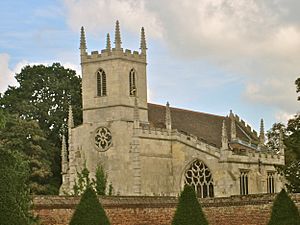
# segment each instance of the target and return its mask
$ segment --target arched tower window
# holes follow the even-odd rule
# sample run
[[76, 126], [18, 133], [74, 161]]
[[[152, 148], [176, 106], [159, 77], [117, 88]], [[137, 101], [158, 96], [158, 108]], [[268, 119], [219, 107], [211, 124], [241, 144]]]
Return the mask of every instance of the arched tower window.
[[197, 197], [203, 198], [210, 197], [214, 197], [214, 187], [212, 175], [208, 167], [202, 162], [198, 160], [195, 160], [187, 170], [186, 170], [184, 179], [184, 183], [189, 185], [193, 187], [195, 190]]
[[106, 91], [106, 75], [103, 69], [100, 69], [97, 73], [97, 96], [106, 96], [107, 92]]
[[129, 92], [130, 96], [136, 96], [136, 73], [134, 69], [131, 69], [129, 73]]

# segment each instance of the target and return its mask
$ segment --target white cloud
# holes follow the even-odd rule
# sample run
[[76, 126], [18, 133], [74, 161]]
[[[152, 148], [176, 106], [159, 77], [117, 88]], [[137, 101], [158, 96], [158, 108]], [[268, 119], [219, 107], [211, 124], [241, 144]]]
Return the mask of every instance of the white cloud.
[[122, 27], [123, 28], [136, 33], [140, 27], [144, 26], [147, 27], [147, 34], [156, 37], [160, 37], [162, 32], [162, 27], [160, 26], [155, 14], [146, 8], [146, 2], [137, 0], [99, 0], [64, 0], [66, 7], [68, 11], [68, 15], [67, 20], [69, 24], [74, 31], [78, 31], [81, 26], [85, 26], [88, 31], [95, 33], [102, 31], [106, 32], [108, 27], [114, 24], [116, 20], [120, 20]]
[[0, 72], [1, 70], [0, 79], [0, 93], [2, 93], [7, 89], [8, 85], [10, 85], [12, 86], [17, 84], [17, 82], [14, 77], [14, 71], [9, 68], [9, 61], [10, 57], [9, 55], [5, 53], [1, 53], [0, 56]]
[[275, 118], [277, 122], [281, 122], [285, 124], [287, 124], [287, 122], [288, 120], [293, 118], [295, 114], [290, 114], [286, 112], [282, 111], [278, 111], [280, 112], [276, 113]]
[[[299, 0], [279, 0], [275, 1], [247, 0], [173, 0], [172, 2], [165, 0], [76, 0], [63, 0], [68, 10], [67, 18], [71, 27], [77, 30], [81, 25], [85, 25], [90, 32], [101, 32], [112, 26], [115, 20], [119, 19], [124, 30], [136, 32], [138, 26], [145, 26], [148, 35], [163, 40], [175, 57], [185, 60], [195, 59], [206, 61], [217, 67], [226, 74], [231, 74], [243, 80], [246, 88], [243, 94], [245, 101], [263, 104], [268, 104], [290, 114], [295, 112], [299, 106], [297, 105], [294, 82], [300, 73], [299, 63], [300, 53], [300, 16], [296, 9], [299, 8]], [[197, 70], [192, 78], [197, 80]], [[220, 79], [226, 78], [220, 75]], [[166, 83], [170, 79], [166, 78]]]
[[[8, 86], [18, 86], [18, 83], [15, 78], [14, 79], [15, 74], [20, 73], [22, 68], [28, 65], [32, 66], [34, 65], [38, 65], [42, 64], [48, 66], [52, 65], [53, 62], [45, 62], [47, 61], [41, 62], [30, 62], [26, 60], [22, 60], [15, 65], [14, 64], [14, 68], [9, 68], [9, 55], [4, 53], [5, 54], [0, 54], [0, 69], [1, 73], [0, 80], [0, 93], [4, 93], [7, 90]], [[66, 68], [68, 68], [72, 69], [76, 71], [76, 74], [81, 75], [81, 70], [80, 65], [77, 65], [70, 62], [61, 62], [61, 66], [62, 65]]]
[[[22, 68], [28, 65], [30, 66], [37, 65], [41, 65], [50, 66], [54, 63], [52, 62], [45, 61], [43, 62], [30, 62], [26, 60], [23, 60], [17, 64], [14, 70], [17, 72], [15, 73], [20, 73]], [[65, 68], [68, 68], [76, 71], [76, 74], [81, 75], [81, 69], [80, 65], [77, 65], [70, 62], [63, 62], [63, 61], [59, 63]]]
[[[41, 64], [46, 66], [50, 66], [54, 63], [52, 62], [47, 61], [35, 62], [30, 62], [26, 60], [23, 60], [16, 64], [16, 65], [14, 69], [15, 73], [20, 73], [22, 68], [28, 65], [30, 66], [37, 65], [41, 65]], [[76, 74], [81, 75], [81, 69], [80, 65], [77, 65], [70, 62], [60, 62], [61, 65], [65, 68], [67, 68], [72, 69], [76, 71]]]
[[262, 82], [249, 82], [246, 87], [244, 95], [245, 100], [246, 100], [258, 103], [266, 104], [270, 106], [276, 107], [291, 113], [295, 113], [297, 109], [297, 100], [296, 102], [297, 97], [293, 82], [287, 79], [278, 77], [269, 78], [260, 79], [258, 80]]

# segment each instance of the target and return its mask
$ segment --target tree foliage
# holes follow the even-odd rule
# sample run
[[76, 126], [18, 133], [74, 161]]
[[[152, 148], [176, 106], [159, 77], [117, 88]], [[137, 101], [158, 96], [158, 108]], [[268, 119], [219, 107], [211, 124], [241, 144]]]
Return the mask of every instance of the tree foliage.
[[27, 185], [27, 181], [29, 174], [28, 163], [23, 159], [21, 154], [17, 152], [13, 152], [9, 150], [3, 148], [0, 143], [0, 194], [1, 192], [0, 201], [0, 217], [1, 225], [27, 225], [34, 224], [35, 220], [30, 212], [31, 204], [31, 200], [29, 194], [29, 189]]
[[4, 112], [1, 108], [0, 111], [0, 129], [4, 128], [4, 127], [6, 123], [6, 115], [5, 117]]
[[288, 164], [283, 168], [283, 172], [288, 183], [286, 185], [287, 189], [291, 192], [296, 193], [300, 193], [300, 161], [295, 161]]
[[112, 183], [110, 183], [108, 189], [108, 195], [111, 196], [113, 195], [114, 191], [114, 189]]
[[79, 173], [77, 170], [77, 179], [73, 187], [73, 191], [75, 196], [82, 195], [85, 191], [86, 189], [90, 187], [93, 188], [92, 186], [92, 182], [89, 176], [90, 173], [86, 166], [84, 166], [84, 167]]
[[[288, 121], [287, 126], [279, 123], [275, 123], [271, 129], [267, 132], [268, 140], [267, 144], [270, 149], [276, 152], [278, 151], [279, 143], [279, 137], [280, 129], [283, 133], [284, 142], [285, 148], [285, 166], [277, 168], [285, 177], [288, 182], [286, 185], [288, 190], [291, 192], [300, 192], [300, 113], [298, 113], [293, 118]], [[296, 87], [296, 91], [300, 93], [300, 77], [295, 81]], [[299, 102], [300, 101], [300, 97], [298, 97]]]
[[[296, 87], [296, 92], [299, 93], [300, 93], [300, 78], [299, 78], [295, 81]], [[298, 101], [300, 101], [300, 96], [298, 96]]]
[[15, 114], [24, 119], [37, 121], [47, 140], [55, 147], [53, 148], [48, 148], [47, 155], [51, 157], [51, 171], [53, 175], [51, 179], [52, 189], [49, 193], [57, 192], [61, 183], [61, 178], [60, 147], [61, 149], [60, 137], [62, 130], [66, 130], [61, 128], [66, 126], [66, 121], [69, 104], [72, 104], [75, 125], [80, 124], [82, 116], [81, 110], [82, 106], [81, 99], [81, 78], [76, 75], [76, 72], [70, 69], [66, 69], [58, 63], [55, 63], [50, 66], [38, 65], [24, 67], [15, 77], [19, 84], [19, 87], [9, 87], [0, 100], [0, 106], [11, 114]]
[[285, 140], [286, 152], [286, 165], [283, 170], [286, 178], [288, 182], [287, 185], [288, 190], [295, 193], [300, 193], [300, 113], [293, 118], [288, 121], [287, 129], [288, 135]]
[[290, 198], [284, 189], [276, 196], [274, 203], [273, 204], [271, 216], [270, 220], [268, 224], [269, 225], [300, 225], [300, 217], [298, 209], [294, 203]]
[[71, 220], [70, 225], [109, 225], [110, 223], [103, 208], [98, 200], [95, 192], [92, 187], [88, 187], [83, 194], [79, 203], [76, 208]]
[[[104, 170], [102, 166], [103, 165], [98, 165], [96, 170], [95, 179], [94, 178], [90, 179], [90, 173], [86, 166], [86, 164], [81, 171], [77, 173], [77, 179], [73, 187], [73, 192], [75, 196], [80, 195], [82, 195], [87, 188], [91, 187], [95, 191], [97, 195], [106, 195], [107, 183], [107, 175]], [[113, 187], [111, 183], [109, 186], [109, 195], [112, 195], [113, 191]]]
[[60, 138], [59, 137], [60, 129], [65, 123], [64, 119], [67, 118], [68, 105], [72, 103], [74, 110], [74, 122], [78, 125], [81, 121], [81, 79], [77, 76], [75, 71], [70, 69], [66, 69], [58, 63], [55, 63], [51, 66], [37, 65], [24, 67], [15, 77], [19, 84], [19, 87], [9, 87], [5, 93], [1, 101], [2, 106], [11, 113], [15, 113], [25, 118], [34, 119], [38, 121], [41, 128], [47, 132], [48, 138], [59, 142]]
[[104, 171], [103, 167], [100, 165], [98, 165], [96, 170], [95, 181], [95, 188], [97, 195], [106, 195], [107, 178], [107, 174]]
[[300, 161], [300, 113], [298, 113], [293, 118], [288, 121], [287, 129], [288, 137], [285, 142], [285, 144], [288, 150], [292, 151], [295, 155], [296, 160]]
[[6, 122], [4, 127], [0, 131], [0, 137], [1, 143], [3, 148], [7, 150], [12, 149], [22, 154], [29, 163], [30, 174], [29, 179], [29, 186], [32, 193], [37, 194], [43, 194], [48, 193], [51, 188], [49, 183], [51, 175], [52, 177], [51, 168], [50, 155], [52, 146], [45, 137], [44, 133], [39, 127], [38, 123], [32, 120], [30, 121], [9, 115], [6, 118]]
[[281, 123], [275, 123], [270, 130], [267, 131], [266, 135], [268, 140], [266, 146], [267, 144], [268, 149], [276, 153], [279, 152], [280, 138], [280, 133], [282, 132], [284, 136], [286, 136], [285, 131], [285, 125]]
[[191, 186], [185, 185], [184, 189], [181, 194], [179, 200], [175, 214], [172, 223], [172, 225], [208, 225], [208, 223], [202, 210], [201, 206], [198, 201], [194, 190]]

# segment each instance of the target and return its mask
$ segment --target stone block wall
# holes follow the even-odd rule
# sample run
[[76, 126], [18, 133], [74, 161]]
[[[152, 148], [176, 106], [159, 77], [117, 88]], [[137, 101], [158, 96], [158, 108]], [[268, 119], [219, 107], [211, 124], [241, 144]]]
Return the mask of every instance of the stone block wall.
[[[127, 197], [116, 196], [112, 197], [105, 197], [99, 198], [110, 220], [112, 225], [170, 225], [176, 208], [177, 198], [173, 197]], [[269, 219], [272, 205], [275, 195], [250, 195], [246, 196], [236, 196], [224, 198], [200, 199], [205, 214], [208, 220], [210, 225], [266, 225]], [[67, 225], [80, 198], [79, 197], [59, 196], [34, 196], [34, 213], [38, 215], [43, 225]], [[295, 194], [291, 196], [300, 210], [300, 194]]]

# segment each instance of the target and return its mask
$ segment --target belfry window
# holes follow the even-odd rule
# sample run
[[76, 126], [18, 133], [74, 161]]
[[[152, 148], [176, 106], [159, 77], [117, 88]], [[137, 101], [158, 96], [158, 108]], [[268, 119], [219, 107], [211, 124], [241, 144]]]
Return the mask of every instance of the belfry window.
[[275, 193], [275, 184], [274, 179], [275, 173], [273, 172], [268, 172], [267, 175], [267, 193]]
[[103, 69], [100, 69], [97, 73], [97, 96], [106, 96], [107, 92], [106, 94], [106, 75]]
[[214, 187], [212, 175], [208, 167], [202, 162], [198, 160], [195, 160], [188, 169], [185, 173], [185, 178], [184, 183], [189, 185], [193, 187], [194, 188], [197, 195], [197, 197], [203, 198], [210, 197], [214, 197]]
[[249, 193], [248, 188], [248, 171], [241, 171], [240, 176], [240, 194], [243, 195], [247, 195]]
[[136, 74], [134, 69], [131, 69], [129, 73], [129, 92], [130, 96], [136, 96]]

